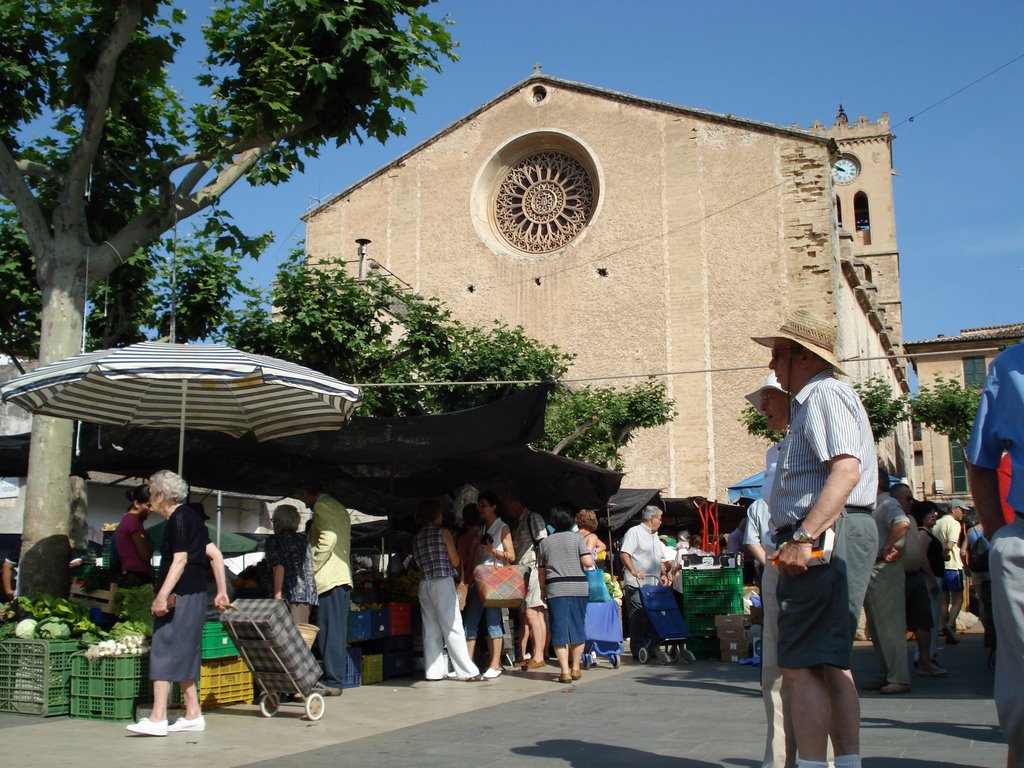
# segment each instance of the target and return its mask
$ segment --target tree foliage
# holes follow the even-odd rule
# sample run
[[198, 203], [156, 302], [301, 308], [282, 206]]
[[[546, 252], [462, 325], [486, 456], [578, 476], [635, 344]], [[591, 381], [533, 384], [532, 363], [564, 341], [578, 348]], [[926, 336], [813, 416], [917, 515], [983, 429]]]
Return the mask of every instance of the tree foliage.
[[741, 413], [739, 421], [744, 424], [749, 434], [753, 436], [761, 438], [773, 445], [783, 439], [784, 433], [779, 432], [772, 430], [768, 427], [767, 420], [763, 413], [752, 405], [748, 404]]
[[[564, 375], [575, 356], [529, 337], [521, 327], [510, 327], [497, 321], [485, 328], [469, 326], [453, 318], [449, 309], [436, 299], [422, 299], [373, 271], [362, 281], [346, 274], [343, 261], [328, 261], [308, 269], [302, 251], [296, 251], [279, 267], [273, 287], [267, 296], [252, 296], [244, 309], [225, 326], [224, 339], [237, 348], [290, 360], [365, 387], [361, 413], [380, 416], [421, 415], [469, 408], [494, 400], [526, 382], [555, 380]], [[622, 389], [557, 388], [548, 407], [545, 437], [538, 446], [607, 467], [622, 468], [620, 452], [637, 429], [663, 424], [674, 415], [663, 384], [653, 381]]]
[[[208, 49], [195, 76], [201, 93], [190, 107], [171, 83], [170, 70], [182, 44], [183, 5], [169, 0], [122, 0], [118, 2], [5, 0], [0, 3], [0, 194], [18, 218], [40, 292], [38, 358], [46, 364], [79, 351], [86, 298], [102, 283], [106, 307], [142, 298], [142, 287], [156, 273], [158, 257], [152, 248], [168, 231], [202, 211], [214, 222], [216, 252], [255, 250], [259, 244], [233, 229], [219, 204], [225, 193], [242, 178], [259, 185], [284, 181], [328, 142], [385, 138], [405, 131], [400, 116], [425, 89], [425, 74], [455, 54], [445, 22], [433, 20], [424, 10], [432, 0], [219, 0], [202, 32]], [[65, 591], [69, 500], [66, 479], [70, 462], [71, 428], [67, 421], [39, 417], [33, 421], [32, 459], [26, 494], [21, 576], [26, 591]], [[133, 309], [115, 305], [100, 328], [90, 320], [90, 331], [101, 339], [133, 337]], [[5, 270], [24, 274], [24, 259], [6, 259]], [[199, 270], [182, 276], [204, 282]]]
[[913, 420], [946, 437], [961, 447], [965, 447], [969, 438], [980, 399], [981, 389], [974, 386], [966, 386], [955, 380], [946, 380], [942, 377], [936, 377], [932, 385], [920, 385], [917, 396], [912, 400], [911, 411]]
[[579, 388], [559, 387], [548, 406], [545, 437], [538, 446], [575, 459], [589, 462], [607, 468], [621, 471], [623, 467], [621, 449], [629, 443], [637, 430], [666, 424], [675, 416], [674, 402], [667, 398], [665, 383], [652, 378], [634, 386], [622, 388]]
[[894, 396], [892, 386], [881, 377], [876, 375], [852, 385], [859, 396], [867, 414], [876, 443], [891, 435], [899, 424], [905, 421], [909, 414], [909, 399], [906, 395]]

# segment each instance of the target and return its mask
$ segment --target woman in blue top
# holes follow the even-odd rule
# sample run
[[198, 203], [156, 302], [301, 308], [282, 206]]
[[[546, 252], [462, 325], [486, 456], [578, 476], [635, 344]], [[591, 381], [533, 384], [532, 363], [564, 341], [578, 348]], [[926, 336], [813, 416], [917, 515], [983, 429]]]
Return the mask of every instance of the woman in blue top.
[[551, 625], [551, 639], [560, 667], [559, 683], [571, 683], [581, 677], [580, 666], [585, 639], [585, 622], [589, 588], [585, 570], [593, 567], [594, 559], [584, 539], [572, 531], [574, 516], [568, 507], [559, 505], [551, 509], [550, 522], [556, 532], [541, 541], [538, 548], [538, 573], [542, 593], [548, 605]]

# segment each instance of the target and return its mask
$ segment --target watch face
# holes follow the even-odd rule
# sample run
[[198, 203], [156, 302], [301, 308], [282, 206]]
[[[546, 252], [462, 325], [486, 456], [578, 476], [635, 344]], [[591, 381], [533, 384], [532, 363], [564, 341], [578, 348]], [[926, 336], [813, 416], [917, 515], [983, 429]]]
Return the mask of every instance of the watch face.
[[859, 166], [855, 159], [845, 156], [838, 159], [833, 166], [832, 171], [833, 178], [836, 183], [845, 184], [852, 182], [857, 176], [859, 172]]

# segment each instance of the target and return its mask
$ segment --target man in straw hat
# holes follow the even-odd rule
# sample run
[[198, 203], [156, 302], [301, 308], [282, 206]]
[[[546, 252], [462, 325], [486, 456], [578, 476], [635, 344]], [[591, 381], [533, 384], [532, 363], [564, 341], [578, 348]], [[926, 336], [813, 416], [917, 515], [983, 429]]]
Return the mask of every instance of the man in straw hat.
[[[783, 444], [768, 506], [778, 542], [779, 662], [785, 685], [791, 693], [791, 710], [798, 751], [797, 766], [826, 766], [827, 745], [831, 736], [837, 768], [861, 765], [859, 750], [859, 699], [850, 668], [853, 638], [877, 549], [877, 529], [871, 516], [877, 480], [877, 458], [871, 429], [864, 408], [854, 390], [834, 377], [842, 372], [835, 354], [835, 325], [810, 311], [796, 310], [773, 336], [753, 340], [772, 349], [770, 366], [782, 388], [793, 394], [789, 433]], [[819, 550], [828, 530], [834, 534], [830, 559], [822, 565], [811, 559], [812, 543]]]

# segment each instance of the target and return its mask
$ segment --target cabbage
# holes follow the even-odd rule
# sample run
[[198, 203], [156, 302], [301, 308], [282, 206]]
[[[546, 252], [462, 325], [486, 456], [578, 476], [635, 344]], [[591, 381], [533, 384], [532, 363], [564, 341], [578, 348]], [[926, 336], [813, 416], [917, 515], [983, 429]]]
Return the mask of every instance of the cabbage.
[[71, 631], [69, 626], [65, 623], [61, 621], [53, 619], [43, 621], [39, 624], [36, 630], [39, 637], [50, 639], [67, 639], [71, 637]]
[[34, 619], [24, 619], [17, 624], [15, 631], [15, 637], [22, 639], [30, 639], [34, 637], [37, 625], [37, 621]]

